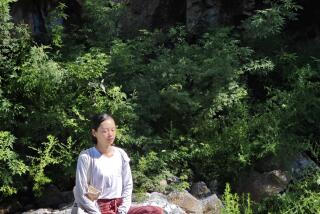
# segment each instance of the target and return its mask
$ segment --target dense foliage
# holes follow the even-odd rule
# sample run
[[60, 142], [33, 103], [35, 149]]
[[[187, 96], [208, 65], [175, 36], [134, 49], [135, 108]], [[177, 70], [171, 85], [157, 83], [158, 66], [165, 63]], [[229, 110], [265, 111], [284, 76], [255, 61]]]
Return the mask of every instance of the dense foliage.
[[[286, 48], [291, 40], [283, 30], [287, 22], [294, 19], [299, 6], [289, 0], [284, 0], [266, 4], [267, 9], [261, 10], [244, 21], [240, 28], [224, 27], [210, 29], [191, 43], [185, 26], [177, 26], [165, 31], [141, 31], [139, 35], [129, 38], [120, 34], [121, 16], [125, 10], [125, 6], [107, 1], [84, 1], [84, 25], [65, 32], [62, 26], [51, 20], [67, 18], [63, 12], [65, 5], [61, 3], [48, 19], [52, 26], [48, 32], [49, 43], [45, 45], [36, 44], [30, 36], [26, 26], [13, 24], [9, 14], [9, 5], [13, 0], [0, 0], [0, 163], [0, 199], [25, 191], [32, 191], [39, 196], [47, 184], [54, 183], [61, 189], [71, 189], [74, 183], [75, 164], [80, 151], [90, 146], [89, 117], [96, 112], [110, 112], [116, 119], [119, 130], [116, 144], [124, 148], [131, 157], [136, 192], [153, 191], [165, 192], [175, 188], [188, 188], [191, 181], [203, 180], [207, 182], [217, 179], [223, 191], [226, 182], [234, 184], [239, 173], [253, 166], [255, 162], [270, 155], [285, 159], [298, 152], [313, 151], [314, 157], [319, 155], [320, 93], [319, 70], [320, 62], [315, 55], [311, 58], [302, 57], [292, 48]], [[270, 209], [267, 202], [255, 209], [262, 214], [267, 210], [276, 213], [296, 209], [299, 214], [319, 207], [320, 197], [314, 186], [320, 187], [318, 174], [292, 188], [298, 193], [291, 193], [276, 200], [279, 206]], [[239, 196], [233, 195], [227, 184], [225, 198], [227, 213], [253, 213], [249, 198], [243, 207], [239, 203]], [[163, 178], [171, 182], [166, 188], [158, 184]], [[300, 194], [313, 200], [307, 202]], [[269, 44], [275, 40], [277, 45]], [[299, 204], [292, 207], [296, 200]]]

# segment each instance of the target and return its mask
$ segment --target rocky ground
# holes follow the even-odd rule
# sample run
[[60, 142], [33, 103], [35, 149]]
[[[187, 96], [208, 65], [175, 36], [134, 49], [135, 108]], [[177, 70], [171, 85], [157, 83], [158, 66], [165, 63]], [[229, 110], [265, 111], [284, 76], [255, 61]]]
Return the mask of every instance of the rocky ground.
[[[259, 201], [264, 198], [271, 195], [280, 194], [284, 192], [289, 182], [294, 182], [298, 180], [303, 170], [310, 167], [319, 168], [308, 156], [299, 154], [288, 164], [284, 165], [272, 158], [268, 158], [261, 162], [256, 164], [255, 168], [239, 177], [237, 192], [249, 192], [252, 200]], [[156, 192], [146, 194], [143, 198], [142, 202], [138, 202], [138, 197], [133, 195], [133, 206], [148, 205], [158, 206], [163, 208], [166, 214], [184, 214], [188, 213], [199, 214], [220, 214], [223, 206], [221, 201], [216, 194], [211, 191], [204, 182], [196, 182], [192, 184], [190, 191], [175, 191], [168, 194], [164, 194]], [[55, 185], [50, 185], [46, 190], [42, 197], [37, 199], [34, 203], [23, 206], [17, 201], [13, 201], [10, 205], [4, 206], [0, 206], [0, 214], [5, 213], [43, 214], [47, 213], [62, 214], [70, 214], [74, 200], [72, 191], [61, 192]], [[216, 181], [210, 184], [211, 189], [215, 192]]]

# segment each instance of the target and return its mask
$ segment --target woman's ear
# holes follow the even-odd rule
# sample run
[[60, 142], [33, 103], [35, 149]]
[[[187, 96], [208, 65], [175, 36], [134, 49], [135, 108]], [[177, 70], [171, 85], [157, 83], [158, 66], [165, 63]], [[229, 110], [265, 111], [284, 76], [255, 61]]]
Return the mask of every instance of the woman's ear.
[[95, 137], [96, 137], [96, 131], [97, 130], [93, 129], [91, 131], [92, 136]]

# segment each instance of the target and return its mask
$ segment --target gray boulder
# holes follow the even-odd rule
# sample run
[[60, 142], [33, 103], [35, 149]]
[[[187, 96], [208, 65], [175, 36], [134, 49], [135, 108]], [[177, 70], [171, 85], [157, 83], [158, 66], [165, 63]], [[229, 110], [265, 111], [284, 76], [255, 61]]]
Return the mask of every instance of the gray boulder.
[[38, 207], [49, 208], [58, 208], [59, 205], [63, 203], [65, 203], [64, 197], [60, 190], [54, 185], [49, 185], [44, 191], [42, 195], [40, 197], [36, 199], [36, 203]]
[[183, 209], [186, 213], [191, 214], [219, 214], [221, 213], [222, 203], [215, 194], [207, 197], [200, 200], [196, 198], [188, 192], [186, 191], [182, 191], [180, 192], [176, 191], [169, 194], [168, 197], [169, 202], [170, 202], [177, 205]]
[[305, 170], [308, 169], [314, 169], [317, 171], [319, 171], [320, 169], [318, 165], [312, 160], [307, 156], [302, 154], [298, 154], [295, 158], [291, 163], [290, 167], [292, 175], [293, 180], [294, 182], [298, 180], [302, 177]]
[[71, 214], [72, 204], [71, 204], [67, 207], [66, 207], [63, 209], [56, 210], [47, 208], [43, 208], [35, 210], [31, 210], [26, 212], [21, 213], [24, 214]]
[[147, 197], [143, 202], [139, 203], [133, 203], [132, 206], [144, 206], [148, 205], [162, 207], [165, 213], [166, 214], [185, 214], [187, 213], [178, 206], [176, 204], [170, 203], [165, 195], [161, 193], [154, 192], [150, 194], [147, 194]]
[[182, 191], [180, 192], [176, 191], [169, 194], [168, 197], [169, 202], [170, 202], [177, 205], [187, 212], [187, 213], [202, 214], [202, 206], [201, 201], [200, 201], [188, 192], [186, 191]]
[[197, 182], [192, 184], [190, 193], [197, 198], [200, 199], [211, 195], [211, 191], [210, 190], [207, 186], [203, 181], [199, 181], [201, 182]]
[[222, 209], [223, 205], [221, 201], [217, 196], [218, 195], [214, 194], [212, 195], [207, 197], [201, 200], [202, 206], [202, 208], [203, 214], [220, 214]]
[[255, 201], [259, 201], [268, 196], [274, 195], [284, 191], [289, 182], [291, 178], [289, 173], [286, 171], [276, 170], [274, 170], [270, 172], [261, 173], [254, 171], [251, 172], [248, 177], [240, 182], [239, 192], [243, 192], [250, 193], [251, 199]]
[[298, 154], [290, 159], [281, 159], [281, 157], [268, 157], [260, 161], [256, 164], [255, 169], [239, 177], [239, 182], [237, 186], [237, 191], [241, 193], [250, 193], [251, 199], [258, 202], [259, 201], [266, 197], [278, 194], [285, 191], [288, 185], [291, 181], [295, 182], [301, 178], [305, 170], [309, 168], [320, 170], [316, 163], [315, 163], [307, 156], [302, 154]]

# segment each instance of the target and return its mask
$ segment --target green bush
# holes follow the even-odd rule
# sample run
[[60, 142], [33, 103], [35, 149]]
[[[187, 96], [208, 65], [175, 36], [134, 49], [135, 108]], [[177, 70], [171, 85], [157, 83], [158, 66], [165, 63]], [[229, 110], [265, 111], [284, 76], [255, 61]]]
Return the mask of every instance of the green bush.
[[270, 4], [270, 7], [266, 8], [267, 9], [255, 10], [256, 14], [253, 15], [244, 21], [242, 26], [246, 30], [245, 35], [252, 38], [265, 39], [272, 36], [276, 34], [280, 34], [284, 27], [286, 22], [293, 20], [295, 20], [297, 15], [297, 11], [302, 9], [302, 7], [298, 5], [295, 1], [291, 0], [285, 0], [275, 1], [269, 0], [264, 2]]
[[[50, 183], [51, 179], [45, 175], [45, 167], [46, 167], [53, 164], [58, 164], [62, 162], [57, 150], [58, 148], [57, 146], [59, 142], [52, 136], [48, 136], [48, 142], [44, 142], [42, 146], [44, 147], [42, 148], [38, 148], [30, 147], [36, 151], [38, 156], [34, 157], [31, 157], [32, 161], [32, 164], [30, 168], [30, 174], [34, 181], [34, 184], [33, 189], [37, 195], [40, 195], [42, 189], [44, 185]], [[62, 149], [64, 148], [60, 148], [58, 149]]]
[[21, 189], [22, 180], [21, 176], [25, 174], [28, 170], [28, 166], [23, 162], [14, 148], [14, 144], [16, 139], [10, 132], [4, 131], [0, 131], [0, 164], [1, 162], [0, 169], [0, 194], [1, 192], [0, 198], [3, 198], [3, 196], [9, 196], [17, 193], [17, 191]]
[[133, 178], [135, 185], [135, 191], [138, 192], [147, 192], [145, 191], [151, 192], [156, 191], [161, 192], [165, 192], [165, 186], [161, 186], [160, 183], [161, 180], [165, 180], [172, 175], [167, 169], [166, 163], [157, 156], [159, 155], [155, 152], [150, 152], [144, 157], [145, 156], [140, 157], [138, 162], [133, 171]]
[[242, 197], [240, 200], [237, 193], [232, 193], [231, 190], [229, 182], [228, 184], [227, 182], [223, 196], [223, 201], [222, 214], [242, 214], [240, 213], [247, 214], [253, 214], [253, 211], [251, 207], [251, 202], [249, 194], [247, 197]]
[[83, 16], [84, 26], [82, 32], [86, 37], [86, 41], [89, 47], [95, 47], [106, 48], [110, 47], [111, 43], [113, 39], [119, 37], [120, 33], [121, 23], [121, 18], [125, 13], [126, 9], [123, 3], [119, 3], [114, 1], [107, 0], [109, 1], [100, 0], [96, 1], [89, 0], [85, 0], [83, 6]]

